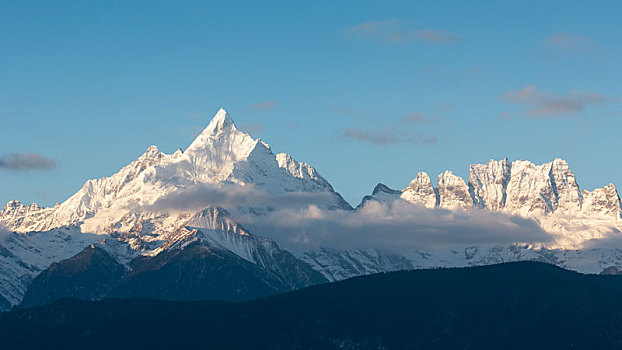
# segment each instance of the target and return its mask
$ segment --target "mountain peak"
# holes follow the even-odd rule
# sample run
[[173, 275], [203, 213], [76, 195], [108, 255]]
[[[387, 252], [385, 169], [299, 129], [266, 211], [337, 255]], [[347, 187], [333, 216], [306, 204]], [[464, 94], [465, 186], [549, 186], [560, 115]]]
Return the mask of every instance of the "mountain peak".
[[145, 152], [142, 157], [154, 157], [158, 156], [161, 152], [159, 150], [157, 146], [153, 145], [150, 145]]
[[372, 195], [376, 195], [381, 192], [382, 192], [395, 195], [401, 195], [402, 191], [394, 190], [382, 183], [378, 183], [375, 187], [372, 192]]
[[216, 134], [218, 131], [226, 129], [226, 128], [235, 127], [235, 123], [234, 122], [228, 113], [223, 107], [217, 113], [212, 119], [207, 127], [204, 132], [208, 132], [211, 134]]
[[206, 152], [213, 153], [224, 152], [232, 147], [227, 146], [223, 149], [223, 142], [228, 143], [232, 142], [235, 146], [234, 148], [242, 148], [246, 151], [242, 152], [248, 154], [257, 142], [249, 135], [242, 132], [237, 129], [232, 119], [222, 107], [212, 119], [207, 127], [197, 137], [183, 154], [189, 155]]

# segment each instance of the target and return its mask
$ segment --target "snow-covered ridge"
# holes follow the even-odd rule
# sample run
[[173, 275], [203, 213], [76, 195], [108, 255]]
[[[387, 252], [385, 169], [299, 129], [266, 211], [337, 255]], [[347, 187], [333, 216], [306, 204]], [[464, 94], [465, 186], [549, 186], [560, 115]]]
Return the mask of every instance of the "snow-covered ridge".
[[275, 155], [268, 144], [237, 129], [233, 121], [225, 110], [221, 109], [205, 129], [184, 152], [180, 150], [170, 155], [160, 152], [156, 146], [152, 146], [138, 159], [111, 176], [87, 181], [79, 191], [64, 202], [52, 208], [42, 208], [34, 204], [26, 207], [18, 202], [13, 201], [0, 211], [0, 222], [13, 231], [21, 232], [44, 231], [63, 226], [79, 225], [85, 233], [108, 233], [114, 231], [128, 231], [133, 225], [120, 224], [133, 212], [140, 214], [139, 208], [148, 206], [164, 196], [173, 192], [186, 190], [198, 184], [233, 184], [241, 186], [251, 184], [256, 188], [274, 194], [289, 192], [326, 192], [334, 194], [334, 202], [328, 205], [348, 206], [326, 180], [310, 165], [298, 162], [286, 154]]
[[[172, 154], [165, 154], [155, 146], [150, 146], [140, 157], [111, 176], [87, 181], [80, 190], [64, 202], [47, 209], [34, 204], [26, 206], [17, 201], [10, 201], [0, 212], [0, 229], [7, 228], [10, 232], [0, 243], [0, 295], [14, 305], [19, 302], [31, 280], [51, 263], [72, 257], [90, 244], [95, 244], [106, 251], [120, 263], [128, 267], [130, 262], [139, 255], [152, 256], [169, 249], [182, 249], [194, 242], [216, 249], [226, 250], [277, 275], [287, 276], [290, 272], [305, 275], [303, 263], [278, 247], [276, 242], [250, 233], [231, 218], [227, 211], [207, 201], [203, 206], [184, 210], [170, 210], [155, 207], [154, 203], [170, 194], [191, 193], [202, 186], [218, 189], [225, 192], [233, 187], [246, 188], [251, 192], [277, 196], [294, 192], [317, 192], [326, 200], [315, 205], [324, 208], [351, 208], [344, 200], [314, 168], [305, 163], [298, 162], [286, 154], [275, 155], [268, 144], [239, 130], [226, 111], [222, 108], [185, 151], [179, 150]], [[289, 271], [282, 270], [284, 261], [290, 261]], [[257, 203], [251, 203], [256, 213]], [[239, 203], [240, 208], [251, 204]]]
[[[48, 208], [11, 201], [0, 212], [0, 230], [4, 225], [12, 232], [4, 242], [0, 241], [0, 294], [13, 304], [18, 303], [31, 279], [52, 262], [71, 257], [90, 244], [95, 244], [126, 266], [138, 255], [153, 256], [170, 249], [183, 249], [193, 242], [228, 251], [275, 274], [281, 273], [283, 258], [300, 268], [295, 257], [279, 248], [276, 242], [252, 233], [237, 222], [238, 218], [208, 199], [201, 206], [171, 210], [161, 204], [177, 194], [181, 201], [201, 189], [218, 190], [223, 194], [233, 188], [278, 198], [295, 198], [298, 192], [306, 192], [316, 210], [346, 209], [342, 213], [361, 213], [365, 210], [353, 212], [351, 208], [315, 168], [284, 153], [274, 154], [268, 144], [239, 130], [227, 112], [221, 109], [205, 129], [186, 149], [167, 155], [152, 145], [140, 157], [111, 176], [87, 181], [80, 190], [64, 202]], [[556, 237], [552, 246], [480, 246], [434, 251], [420, 250], [406, 256], [375, 250], [340, 250], [323, 247], [316, 251], [299, 252], [299, 257], [331, 281], [368, 273], [422, 267], [459, 266], [526, 259], [541, 259], [581, 271], [599, 272], [601, 268], [615, 266], [622, 268], [622, 252], [593, 249], [584, 254], [575, 249], [593, 238], [610, 238], [612, 233], [622, 231], [622, 217], [620, 198], [613, 184], [591, 191], [581, 190], [567, 163], [560, 159], [540, 165], [525, 161], [503, 160], [470, 165], [467, 181], [447, 171], [437, 176], [434, 183], [426, 173], [420, 171], [404, 190], [393, 190], [380, 183], [358, 208], [362, 208], [370, 201], [405, 201], [426, 207], [453, 210], [452, 214], [478, 210], [487, 210], [531, 218]], [[293, 206], [284, 200], [278, 204], [264, 202], [264, 196], [251, 202], [236, 201], [233, 208], [245, 214], [258, 215], [279, 211], [270, 206]]]
[[527, 217], [555, 213], [571, 215], [582, 215], [613, 219], [622, 219], [621, 202], [616, 187], [612, 184], [590, 191], [580, 189], [575, 178], [566, 161], [558, 158], [551, 162], [538, 165], [528, 161], [518, 160], [510, 163], [507, 158], [501, 161], [490, 160], [488, 164], [478, 164], [470, 165], [468, 182], [448, 171], [438, 175], [435, 188], [426, 172], [420, 172], [402, 192], [389, 189], [383, 193], [394, 193], [393, 199], [397, 196], [404, 200], [431, 208], [438, 207], [450, 209], [459, 208], [477, 208], [523, 215]]
[[577, 247], [589, 239], [606, 237], [613, 232], [622, 231], [622, 204], [615, 185], [611, 184], [591, 191], [581, 190], [572, 171], [565, 160], [557, 158], [551, 162], [538, 165], [528, 161], [518, 160], [511, 163], [507, 158], [499, 161], [491, 160], [486, 164], [470, 164], [468, 182], [455, 175], [449, 170], [439, 175], [435, 187], [426, 172], [419, 172], [406, 188], [400, 191], [388, 189], [379, 194], [365, 197], [364, 202], [373, 199], [386, 202], [399, 199], [430, 208], [443, 208], [455, 210], [483, 209], [536, 219], [546, 231], [556, 235], [556, 242], [560, 247], [569, 248]]

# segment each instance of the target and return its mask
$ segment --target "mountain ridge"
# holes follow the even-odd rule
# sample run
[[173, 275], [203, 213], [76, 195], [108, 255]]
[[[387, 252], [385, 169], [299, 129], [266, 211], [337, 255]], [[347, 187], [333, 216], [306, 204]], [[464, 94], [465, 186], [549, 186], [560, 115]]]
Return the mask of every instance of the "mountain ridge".
[[[166, 154], [153, 145], [135, 160], [111, 176], [89, 180], [69, 199], [52, 207], [44, 208], [34, 203], [27, 206], [13, 200], [0, 210], [0, 224], [12, 231], [0, 245], [0, 295], [14, 305], [18, 303], [38, 274], [49, 270], [51, 264], [74, 257], [91, 243], [102, 249], [127, 269], [139, 256], [149, 259], [197, 244], [208, 249], [220, 249], [233, 259], [238, 257], [280, 279], [286, 288], [295, 289], [321, 281], [311, 275], [318, 273], [329, 282], [363, 274], [405, 269], [478, 264], [526, 259], [536, 259], [583, 271], [599, 272], [607, 268], [622, 268], [622, 254], [614, 249], [605, 251], [590, 249], [585, 251], [594, 261], [585, 260], [578, 252], [589, 240], [613, 238], [622, 230], [622, 216], [620, 198], [613, 184], [591, 191], [581, 190], [567, 162], [561, 159], [539, 165], [527, 161], [491, 160], [486, 164], [471, 164], [466, 181], [449, 170], [439, 174], [434, 185], [427, 173], [421, 172], [402, 190], [394, 190], [382, 184], [376, 185], [371, 195], [365, 196], [355, 211], [315, 168], [284, 153], [274, 154], [268, 144], [239, 130], [227, 112], [222, 108], [186, 149]], [[292, 254], [265, 236], [271, 232], [253, 232], [240, 224], [239, 217], [266, 217], [287, 208], [282, 220], [290, 220], [291, 211], [304, 209], [312, 219], [319, 219], [331, 212], [365, 212], [374, 202], [392, 205], [400, 201], [432, 210], [447, 210], [458, 213], [497, 212], [510, 218], [515, 215], [533, 220], [554, 238], [552, 243], [528, 244], [520, 241], [508, 246], [461, 246], [445, 250], [420, 248], [403, 255], [377, 249], [336, 249], [330, 246]], [[304, 236], [284, 239], [309, 239]]]

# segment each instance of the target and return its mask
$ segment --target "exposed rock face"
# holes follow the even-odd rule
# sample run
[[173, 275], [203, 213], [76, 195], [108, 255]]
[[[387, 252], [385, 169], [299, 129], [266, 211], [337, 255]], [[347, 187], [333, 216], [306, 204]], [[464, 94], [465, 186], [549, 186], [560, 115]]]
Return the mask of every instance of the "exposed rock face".
[[314, 191], [323, 191], [334, 192], [333, 187], [319, 174], [315, 168], [306, 163], [296, 161], [291, 155], [284, 153], [280, 153], [275, 156], [279, 167], [285, 169], [294, 177], [304, 180], [315, 187]]
[[552, 213], [557, 204], [553, 202], [554, 192], [552, 180], [550, 176], [550, 163], [537, 166], [531, 162], [518, 160], [512, 164], [511, 177], [507, 189], [505, 211], [516, 213], [526, 216], [534, 214]]
[[528, 161], [518, 160], [510, 163], [507, 158], [499, 161], [491, 160], [486, 164], [474, 164], [469, 166], [469, 180], [468, 184], [449, 170], [439, 175], [436, 189], [432, 185], [427, 173], [419, 172], [399, 197], [409, 202], [422, 204], [429, 208], [438, 207], [467, 209], [473, 207], [494, 211], [500, 211], [511, 214], [517, 214], [527, 217], [540, 217], [551, 214], [565, 215], [571, 217], [592, 217], [607, 218], [614, 221], [619, 220], [622, 216], [620, 200], [616, 187], [612, 184], [593, 191], [580, 190], [575, 177], [566, 161], [558, 158], [551, 162], [538, 165]]
[[439, 204], [438, 195], [431, 182], [430, 178], [426, 172], [418, 172], [417, 176], [411, 181], [407, 188], [402, 191], [401, 198], [412, 203], [420, 203], [429, 208], [433, 208]]
[[619, 195], [616, 188], [612, 183], [602, 188], [596, 189], [590, 192], [585, 190], [582, 193], [583, 198], [582, 209], [585, 214], [603, 217], [615, 217], [622, 218], [622, 207]]
[[554, 207], [554, 211], [558, 211], [570, 214], [573, 214], [581, 210], [583, 198], [580, 190], [573, 173], [570, 169], [566, 161], [558, 158], [557, 158], [551, 163], [550, 176], [554, 187], [553, 190], [554, 193], [552, 202], [556, 203]]
[[437, 185], [439, 202], [439, 206], [443, 208], [453, 209], [457, 208], [468, 209], [473, 206], [473, 200], [469, 191], [469, 188], [462, 178], [455, 175], [450, 171], [447, 171], [439, 175]]
[[550, 213], [554, 212], [575, 213], [581, 209], [582, 203], [582, 196], [573, 174], [564, 160], [556, 159], [552, 162], [537, 166], [529, 161], [517, 161], [512, 164], [510, 181], [507, 188], [507, 195], [505, 211], [516, 213], [526, 216], [533, 214]]
[[411, 203], [418, 204], [422, 204], [428, 208], [433, 208], [438, 207], [452, 209], [458, 208], [467, 209], [473, 207], [473, 200], [469, 190], [469, 186], [465, 183], [463, 179], [455, 175], [450, 171], [446, 171], [438, 176], [436, 189], [434, 188], [428, 175], [424, 172], [419, 172], [416, 177], [412, 180], [407, 188], [402, 191], [401, 198]]
[[490, 210], [499, 210], [505, 207], [506, 199], [506, 191], [508, 183], [510, 179], [511, 169], [511, 164], [506, 157], [505, 159], [500, 161], [490, 160], [488, 164], [474, 164], [469, 166], [469, 182], [473, 190], [473, 198], [475, 206], [482, 208], [487, 208]]
[[[428, 175], [420, 171], [399, 197], [406, 201], [423, 205], [429, 208], [464, 209], [474, 208], [526, 217], [538, 222], [542, 229], [552, 234], [554, 238], [551, 248], [577, 249], [590, 239], [602, 239], [622, 230], [622, 207], [616, 187], [612, 184], [593, 191], [581, 191], [574, 175], [566, 161], [558, 158], [551, 162], [538, 165], [528, 161], [518, 160], [510, 163], [507, 158], [499, 161], [491, 160], [486, 164], [474, 164], [469, 166], [469, 182], [465, 183], [462, 179], [448, 171], [439, 175], [436, 188], [431, 185]], [[381, 196], [371, 195], [364, 200], [381, 200]], [[384, 197], [383, 201], [388, 202], [394, 201], [395, 197]]]

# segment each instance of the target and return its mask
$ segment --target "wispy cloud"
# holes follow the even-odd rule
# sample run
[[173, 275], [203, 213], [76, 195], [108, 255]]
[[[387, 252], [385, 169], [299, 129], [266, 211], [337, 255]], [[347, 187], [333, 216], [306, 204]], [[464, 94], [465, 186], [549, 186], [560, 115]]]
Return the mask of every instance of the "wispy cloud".
[[438, 108], [439, 112], [443, 113], [444, 112], [450, 112], [454, 110], [454, 106], [452, 103], [445, 101], [441, 101], [440, 103], [439, 101]]
[[592, 42], [590, 38], [586, 36], [565, 32], [560, 32], [552, 35], [546, 39], [545, 44], [547, 47], [561, 49], [567, 51], [585, 49], [591, 46]]
[[428, 42], [433, 43], [446, 43], [459, 41], [460, 37], [456, 34], [450, 32], [437, 30], [433, 29], [429, 29], [425, 30], [420, 30], [415, 33], [421, 39]]
[[405, 143], [429, 145], [433, 145], [437, 144], [437, 139], [434, 137], [424, 137], [417, 133], [406, 130], [400, 130], [395, 128], [383, 129], [371, 129], [347, 128], [340, 137], [343, 139], [348, 139], [361, 142], [369, 142], [378, 145], [390, 145], [400, 143]]
[[253, 104], [251, 107], [252, 108], [256, 110], [267, 111], [273, 110], [274, 108], [278, 107], [279, 103], [277, 101], [271, 100], [270, 101], [266, 101]]
[[421, 112], [417, 112], [409, 115], [404, 118], [404, 121], [409, 123], [416, 124], [429, 124], [434, 123], [434, 120], [424, 117], [422, 113]]
[[402, 135], [398, 135], [398, 133], [394, 130], [387, 129], [385, 130], [366, 130], [355, 128], [349, 128], [342, 133], [342, 138], [365, 142], [370, 142], [379, 145], [383, 145], [396, 144], [394, 143], [405, 141], [407, 138]]
[[351, 107], [337, 106], [333, 106], [332, 109], [335, 112], [339, 114], [348, 116], [356, 114], [359, 114]]
[[523, 115], [529, 118], [565, 116], [575, 115], [584, 112], [588, 107], [602, 105], [607, 101], [606, 97], [600, 94], [592, 92], [573, 91], [563, 95], [559, 95], [543, 90], [538, 90], [536, 86], [530, 85], [519, 91], [511, 91], [504, 94], [500, 97], [504, 100], [515, 104], [527, 106], [527, 110]]
[[438, 139], [435, 137], [426, 137], [428, 138], [423, 138], [421, 141], [422, 144], [427, 145], [437, 145], [438, 143]]
[[[433, 124], [437, 122], [437, 117], [430, 118], [425, 116], [422, 112], [415, 112], [404, 117], [384, 124], [380, 127], [361, 128], [359, 123], [355, 126], [349, 127], [340, 135], [340, 139], [361, 142], [366, 142], [378, 145], [384, 146], [402, 143], [406, 143], [418, 145], [436, 145], [439, 140], [435, 137], [427, 137], [422, 135], [417, 127], [427, 124]], [[339, 109], [335, 108], [335, 112], [347, 115], [353, 115], [359, 117], [365, 114], [357, 110], [349, 107]], [[369, 119], [374, 122], [388, 119], [384, 116], [380, 115]]]
[[6, 240], [12, 233], [7, 227], [0, 223], [0, 244], [2, 244], [6, 243]]
[[258, 123], [244, 123], [239, 125], [239, 129], [252, 135], [255, 135], [259, 133], [263, 130], [263, 125]]
[[56, 161], [38, 154], [28, 153], [23, 154], [19, 153], [15, 153], [11, 154], [0, 156], [0, 170], [15, 171], [34, 171], [38, 170], [43, 171], [51, 170], [57, 167], [58, 165]]
[[345, 30], [345, 34], [349, 36], [357, 37], [362, 38], [370, 38], [379, 39], [385, 41], [391, 41], [391, 32], [390, 28], [393, 28], [400, 23], [395, 19], [389, 19], [391, 20], [377, 21], [370, 21], [358, 24], [350, 27]]
[[390, 20], [379, 21], [375, 20], [362, 23], [347, 28], [344, 32], [346, 37], [362, 39], [371, 39], [386, 43], [399, 43], [417, 41], [424, 41], [430, 43], [449, 43], [458, 41], [461, 39], [459, 35], [446, 31], [434, 29], [415, 29], [412, 25], [396, 19], [388, 19]]

